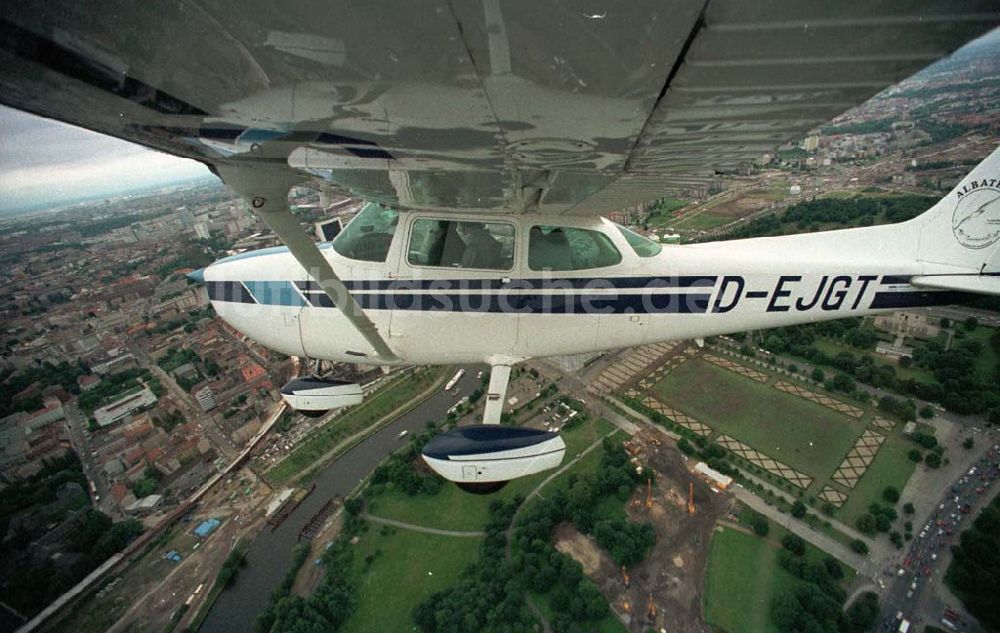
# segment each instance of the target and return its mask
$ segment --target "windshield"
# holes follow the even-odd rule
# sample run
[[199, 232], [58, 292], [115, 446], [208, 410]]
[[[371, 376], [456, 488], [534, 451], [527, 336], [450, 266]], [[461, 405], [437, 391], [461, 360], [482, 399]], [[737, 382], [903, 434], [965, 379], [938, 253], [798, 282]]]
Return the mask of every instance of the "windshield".
[[662, 249], [661, 245], [619, 224], [615, 225], [639, 257], [651, 257], [660, 253]]
[[377, 262], [385, 262], [398, 221], [398, 212], [369, 202], [335, 239], [332, 244], [335, 251], [346, 257], [357, 260]]

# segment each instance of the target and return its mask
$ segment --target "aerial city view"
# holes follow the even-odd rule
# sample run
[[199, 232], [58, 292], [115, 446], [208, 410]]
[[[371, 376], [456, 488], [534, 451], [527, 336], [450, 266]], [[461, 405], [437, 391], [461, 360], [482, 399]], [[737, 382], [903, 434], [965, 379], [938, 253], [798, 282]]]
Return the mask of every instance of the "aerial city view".
[[[333, 38], [291, 32], [309, 21], [263, 8], [220, 36], [211, 18], [197, 35], [235, 74], [199, 80], [182, 46], [151, 62], [140, 39], [99, 36], [76, 6], [38, 12], [4, 7], [0, 109], [0, 632], [271, 632], [1000, 633], [1000, 160], [1000, 29], [1000, 15], [971, 4], [933, 23], [979, 25], [940, 29], [941, 50], [905, 53], [909, 23], [872, 14], [844, 27], [896, 50], [832, 51], [828, 75], [765, 103], [806, 99], [789, 123], [758, 110], [762, 68], [780, 47], [745, 38], [778, 18], [706, 9], [647, 100], [651, 69], [619, 73], [629, 60], [666, 53], [645, 36], [619, 55], [602, 29], [642, 23], [641, 11], [575, 11], [565, 26], [603, 43], [599, 61], [566, 34], [554, 62], [520, 8], [486, 1], [475, 12], [459, 3], [412, 28], [439, 40], [453, 18], [467, 42], [454, 59], [386, 45], [393, 63], [358, 53], [377, 28], [405, 32], [408, 12]], [[712, 47], [719, 32], [765, 53], [745, 68]], [[569, 142], [595, 111], [619, 121]], [[728, 102], [710, 83], [716, 72], [748, 95]], [[843, 58], [870, 60], [846, 65], [866, 78], [842, 90]], [[500, 133], [484, 132], [472, 120], [488, 109]], [[878, 73], [886, 59], [906, 70], [901, 81]], [[570, 9], [544, 1], [538, 23]], [[114, 18], [152, 28], [137, 8]], [[693, 163], [692, 171], [675, 170], [664, 157]]]

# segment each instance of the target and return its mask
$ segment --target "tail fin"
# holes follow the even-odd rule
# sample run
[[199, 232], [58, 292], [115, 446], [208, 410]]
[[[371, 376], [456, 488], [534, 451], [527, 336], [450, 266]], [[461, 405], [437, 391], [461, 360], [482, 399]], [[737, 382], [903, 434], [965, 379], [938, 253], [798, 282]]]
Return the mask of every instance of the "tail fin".
[[925, 275], [911, 280], [915, 285], [1000, 295], [1000, 147], [961, 180], [958, 186], [922, 215], [912, 220], [918, 231], [917, 259], [923, 262], [947, 267], [943, 274]]

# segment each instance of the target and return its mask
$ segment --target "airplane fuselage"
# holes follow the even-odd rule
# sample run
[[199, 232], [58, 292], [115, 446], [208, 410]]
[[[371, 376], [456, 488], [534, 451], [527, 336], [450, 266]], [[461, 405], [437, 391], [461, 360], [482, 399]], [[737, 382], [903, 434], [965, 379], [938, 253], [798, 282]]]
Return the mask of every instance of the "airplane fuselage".
[[[384, 261], [367, 261], [345, 256], [330, 244], [320, 245], [324, 255], [400, 360], [417, 365], [477, 362], [506, 365], [529, 358], [615, 349], [663, 340], [695, 338], [731, 332], [864, 315], [910, 307], [955, 302], [956, 293], [916, 289], [908, 283], [912, 276], [949, 273], [954, 267], [917, 261], [904, 240], [891, 239], [909, 224], [822, 233], [690, 245], [634, 248], [618, 226], [604, 219], [523, 215], [489, 216], [399, 212], [385, 243]], [[378, 364], [370, 347], [341, 314], [323, 290], [286, 250], [279, 248], [241, 254], [221, 261], [206, 269], [205, 277], [214, 307], [223, 319], [258, 342], [287, 354], [338, 361]], [[460, 258], [449, 266], [429, 266], [421, 262], [416, 244], [418, 221], [479, 222], [502, 229], [504, 245], [489, 269]], [[542, 238], [537, 227], [577, 235], [573, 230], [602, 233], [621, 259], [611, 265], [581, 268], [595, 262], [593, 254], [554, 262], [557, 270], [545, 269], [537, 245], [528, 241]]]

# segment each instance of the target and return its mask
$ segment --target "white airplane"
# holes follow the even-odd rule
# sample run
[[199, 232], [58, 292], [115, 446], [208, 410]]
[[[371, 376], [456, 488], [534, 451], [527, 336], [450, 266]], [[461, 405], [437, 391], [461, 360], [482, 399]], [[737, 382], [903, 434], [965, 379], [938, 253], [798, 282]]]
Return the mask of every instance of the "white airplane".
[[[351, 4], [308, 0], [277, 4], [261, 1], [219, 2], [108, 3], [85, 7], [69, 2], [9, 2], [0, 7], [0, 102], [201, 161], [241, 196], [287, 246], [225, 258], [203, 271], [211, 301], [221, 318], [252, 338], [285, 354], [374, 365], [487, 363], [492, 367], [483, 424], [451, 430], [424, 446], [424, 458], [435, 471], [471, 491], [489, 491], [514, 478], [556, 467], [566, 451], [559, 434], [498, 425], [511, 366], [530, 358], [586, 352], [953, 302], [965, 292], [1000, 294], [1000, 153], [995, 152], [925, 214], [899, 225], [685, 246], [660, 246], [600, 215], [703, 185], [841, 113], [1000, 23], [995, 4], [981, 0], [921, 5], [903, 0], [835, 3], [645, 0], [593, 12], [552, 0]], [[370, 201], [333, 241], [316, 245], [288, 208], [289, 189], [305, 183]], [[290, 382], [281, 392], [293, 407], [315, 412], [360, 401], [359, 386], [313, 377]]]

